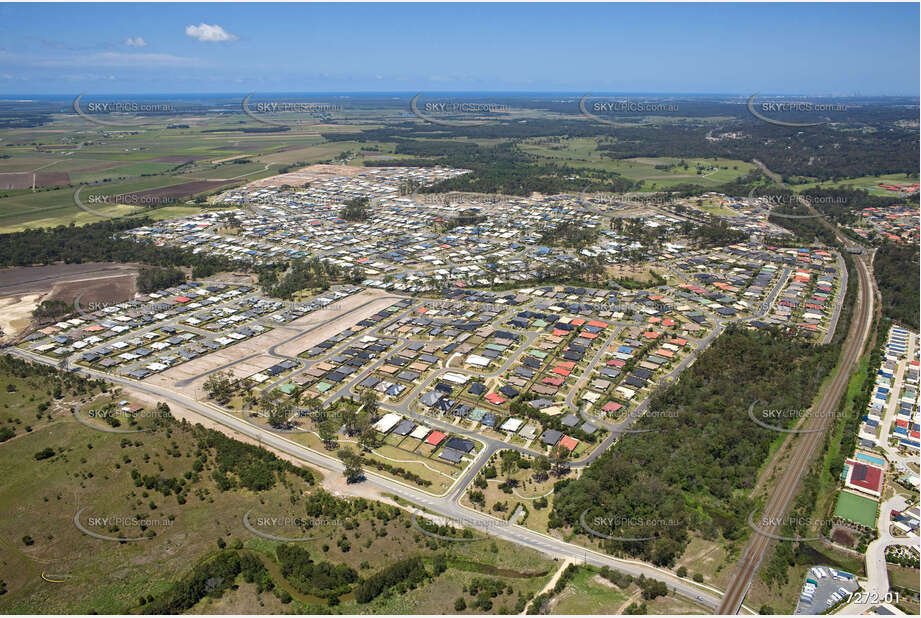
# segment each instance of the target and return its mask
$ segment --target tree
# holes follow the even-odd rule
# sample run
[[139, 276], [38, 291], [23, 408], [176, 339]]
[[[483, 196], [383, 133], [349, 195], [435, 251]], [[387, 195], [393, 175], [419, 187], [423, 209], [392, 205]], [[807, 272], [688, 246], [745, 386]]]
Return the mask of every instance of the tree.
[[346, 429], [346, 433], [350, 435], [354, 434], [359, 416], [356, 409], [351, 406], [352, 405], [344, 404], [340, 413], [340, 418]]
[[332, 448], [336, 445], [337, 433], [337, 429], [336, 422], [331, 419], [327, 419], [319, 423], [318, 428], [318, 432], [319, 436], [323, 441], [327, 448]]
[[361, 465], [362, 461], [360, 456], [349, 448], [345, 447], [337, 451], [337, 455], [346, 467], [343, 473], [348, 483], [358, 482], [363, 476], [363, 470]]
[[454, 603], [454, 611], [459, 612], [465, 610], [467, 606], [464, 597], [458, 597]]
[[269, 412], [268, 422], [272, 426], [278, 428], [286, 426], [291, 415], [292, 410], [290, 404], [275, 403], [271, 408]]
[[370, 426], [366, 426], [362, 430], [359, 436], [359, 444], [364, 450], [371, 451], [379, 445], [379, 438], [376, 430]]
[[571, 452], [565, 447], [560, 444], [558, 444], [552, 448], [550, 454], [550, 459], [552, 466], [553, 473], [558, 476], [562, 474], [565, 468], [565, 464]]
[[328, 415], [323, 408], [322, 402], [319, 397], [310, 394], [308, 391], [304, 390], [298, 394], [298, 399], [299, 403], [302, 407], [307, 409], [307, 413], [318, 423], [321, 423], [327, 419]]
[[362, 221], [368, 219], [370, 215], [370, 199], [366, 197], [357, 197], [344, 202], [344, 207], [340, 210], [339, 215], [342, 219], [349, 221]]
[[370, 416], [374, 416], [379, 408], [379, 396], [375, 391], [368, 389], [363, 389], [359, 398], [359, 403], [363, 408], [366, 413]]
[[228, 371], [225, 372], [219, 371], [210, 375], [206, 380], [203, 387], [209, 397], [219, 402], [224, 402], [230, 399], [232, 391], [232, 382], [231, 384], [232, 374]]
[[535, 480], [542, 481], [548, 479], [548, 473], [551, 468], [551, 461], [545, 456], [541, 455], [535, 459], [533, 466], [535, 470], [534, 476]]
[[518, 452], [509, 450], [511, 451], [504, 451], [501, 455], [501, 469], [506, 478], [506, 481], [510, 480], [512, 474], [518, 467], [518, 457], [520, 456]]

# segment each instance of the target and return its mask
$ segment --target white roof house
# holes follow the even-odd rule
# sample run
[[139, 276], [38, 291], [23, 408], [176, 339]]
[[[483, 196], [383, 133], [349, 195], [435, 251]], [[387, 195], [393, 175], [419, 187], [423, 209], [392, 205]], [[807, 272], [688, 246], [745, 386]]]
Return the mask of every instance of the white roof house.
[[467, 357], [465, 363], [473, 365], [479, 367], [486, 367], [491, 363], [490, 359], [476, 354], [472, 354]]
[[393, 413], [387, 413], [373, 425], [374, 429], [382, 433], [387, 433], [393, 429], [402, 419], [401, 415]]

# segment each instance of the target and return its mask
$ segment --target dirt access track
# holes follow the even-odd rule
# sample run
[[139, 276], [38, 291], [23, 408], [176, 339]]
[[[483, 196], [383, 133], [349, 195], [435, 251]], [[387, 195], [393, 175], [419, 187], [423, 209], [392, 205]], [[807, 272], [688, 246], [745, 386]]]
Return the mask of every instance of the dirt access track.
[[292, 358], [320, 342], [389, 306], [395, 302], [389, 293], [378, 290], [367, 290], [286, 324], [277, 326], [269, 332], [193, 360], [150, 377], [144, 381], [196, 398], [203, 397], [203, 385], [209, 375], [217, 371], [228, 370], [237, 378], [244, 378], [263, 370], [286, 358]]
[[17, 267], [0, 269], [0, 298], [22, 294], [47, 292], [57, 283], [103, 278], [118, 275], [137, 275], [139, 264], [125, 263], [93, 263], [71, 264], [60, 263], [44, 266]]

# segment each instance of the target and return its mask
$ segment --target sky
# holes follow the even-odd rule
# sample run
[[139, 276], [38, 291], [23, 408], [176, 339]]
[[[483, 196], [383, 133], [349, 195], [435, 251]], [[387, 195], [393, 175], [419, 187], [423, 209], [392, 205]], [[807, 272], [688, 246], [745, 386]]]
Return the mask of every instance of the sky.
[[844, 95], [919, 95], [919, 3], [667, 4], [417, 4], [278, 4], [218, 3], [150, 4], [4, 3], [0, 5], [0, 94], [318, 92], [605, 92]]

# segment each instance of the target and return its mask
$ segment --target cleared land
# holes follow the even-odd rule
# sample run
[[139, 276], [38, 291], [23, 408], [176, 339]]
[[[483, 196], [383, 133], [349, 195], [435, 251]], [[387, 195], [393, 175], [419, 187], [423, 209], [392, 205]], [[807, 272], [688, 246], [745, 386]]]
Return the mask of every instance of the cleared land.
[[706, 186], [716, 186], [733, 180], [751, 171], [755, 166], [741, 160], [690, 158], [682, 159], [665, 157], [616, 159], [604, 156], [604, 150], [598, 150], [598, 142], [591, 138], [566, 138], [550, 141], [542, 138], [523, 141], [520, 146], [523, 151], [575, 167], [582, 167], [614, 172], [634, 181], [644, 183], [636, 190], [645, 191], [663, 190], [680, 184], [694, 183]]

